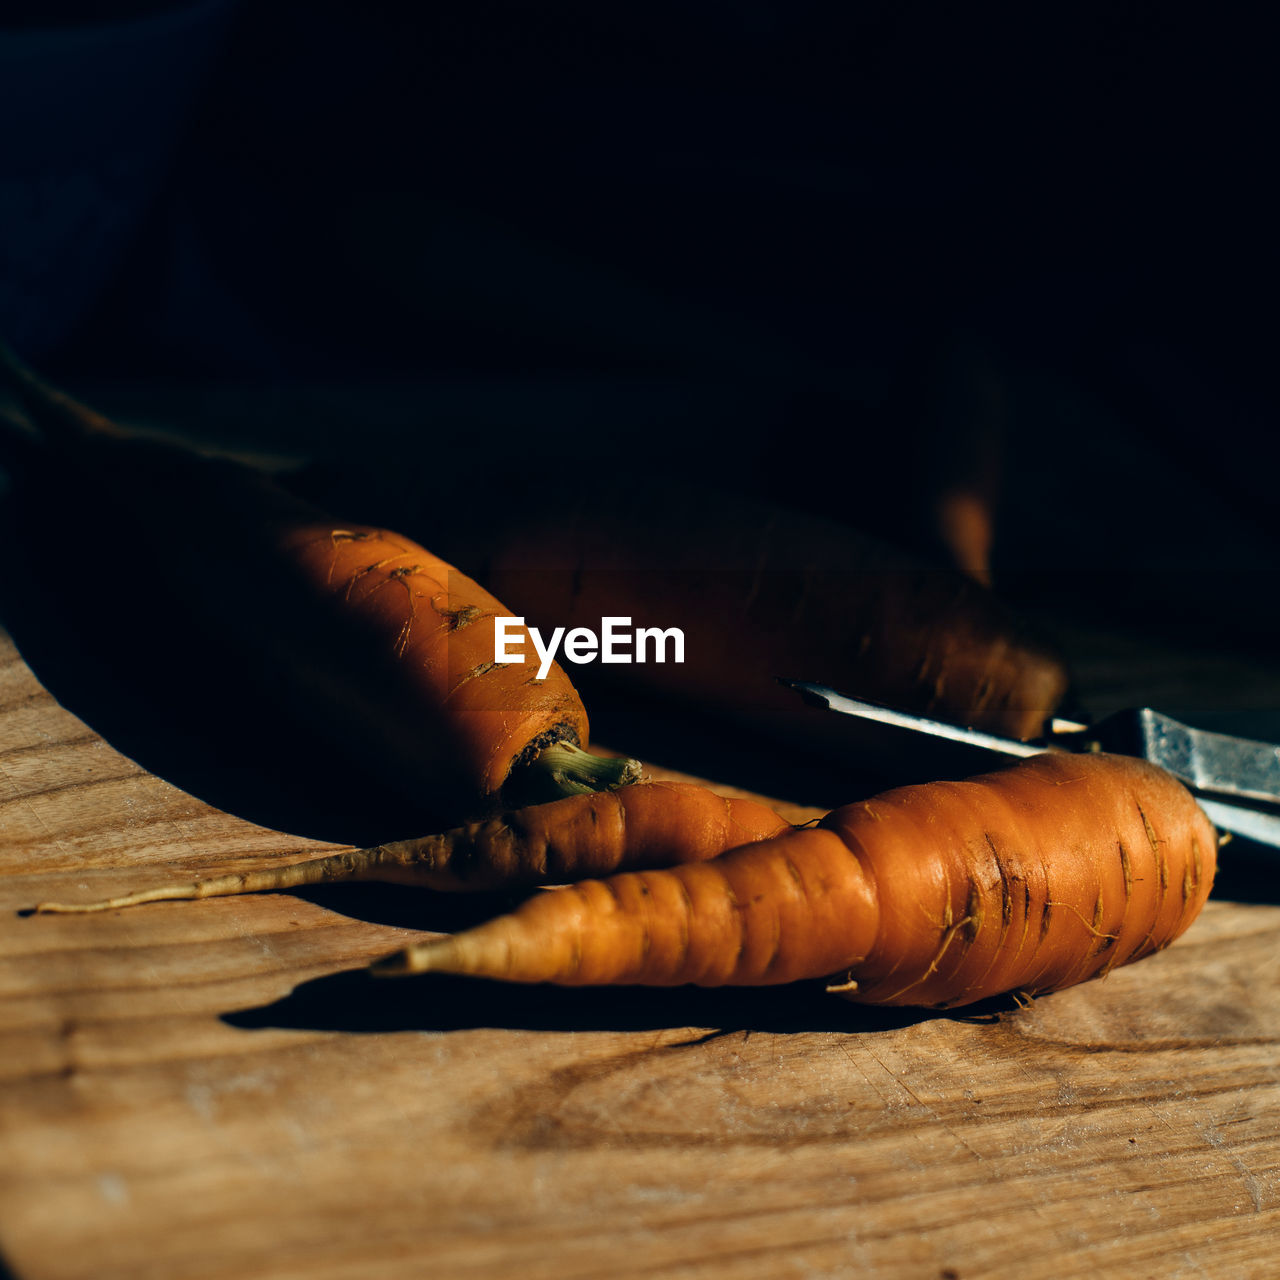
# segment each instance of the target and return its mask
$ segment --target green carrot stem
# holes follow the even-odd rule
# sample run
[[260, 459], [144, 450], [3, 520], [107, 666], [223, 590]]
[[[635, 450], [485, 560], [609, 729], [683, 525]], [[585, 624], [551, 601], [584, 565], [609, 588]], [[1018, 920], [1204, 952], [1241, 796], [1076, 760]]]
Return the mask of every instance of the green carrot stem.
[[503, 801], [519, 808], [529, 804], [543, 803], [573, 795], [613, 789], [640, 781], [643, 767], [632, 758], [597, 756], [563, 740], [544, 748], [529, 761], [517, 765], [503, 790]]

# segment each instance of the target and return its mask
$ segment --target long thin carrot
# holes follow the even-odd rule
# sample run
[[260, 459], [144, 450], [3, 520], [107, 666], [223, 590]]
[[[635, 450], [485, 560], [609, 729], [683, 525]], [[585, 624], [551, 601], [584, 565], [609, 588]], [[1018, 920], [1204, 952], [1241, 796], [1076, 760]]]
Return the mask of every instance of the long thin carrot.
[[123, 609], [130, 591], [165, 592], [254, 655], [268, 681], [350, 753], [399, 784], [419, 802], [424, 822], [441, 824], [474, 816], [505, 802], [529, 802], [636, 779], [636, 763], [586, 755], [588, 721], [580, 698], [558, 665], [540, 682], [525, 667], [495, 663], [495, 618], [511, 615], [501, 602], [445, 561], [398, 533], [342, 521], [285, 491], [260, 471], [133, 435], [49, 386], [0, 346], [0, 374], [22, 400], [40, 436], [46, 463], [78, 477], [106, 513], [85, 564], [120, 580]]
[[558, 984], [761, 985], [824, 977], [843, 997], [868, 1003], [948, 1007], [1011, 991], [1035, 995], [1082, 982], [1166, 946], [1193, 921], [1209, 894], [1216, 865], [1217, 835], [1188, 792], [1170, 774], [1127, 757], [1046, 753], [1001, 772], [961, 782], [905, 787], [834, 811], [815, 828], [799, 829], [696, 865], [612, 876], [532, 898], [512, 914], [451, 937], [416, 945], [374, 966], [383, 974], [439, 972]]
[[436, 835], [339, 853], [288, 865], [139, 890], [104, 901], [81, 904], [43, 903], [35, 911], [62, 914], [106, 911], [153, 901], [215, 897], [347, 880], [376, 880], [448, 891], [493, 889], [606, 875], [623, 868], [645, 868], [704, 860], [736, 847], [781, 834], [790, 824], [764, 805], [745, 798], [724, 797], [691, 783], [654, 782], [625, 786], [612, 792], [583, 794], [498, 815]]

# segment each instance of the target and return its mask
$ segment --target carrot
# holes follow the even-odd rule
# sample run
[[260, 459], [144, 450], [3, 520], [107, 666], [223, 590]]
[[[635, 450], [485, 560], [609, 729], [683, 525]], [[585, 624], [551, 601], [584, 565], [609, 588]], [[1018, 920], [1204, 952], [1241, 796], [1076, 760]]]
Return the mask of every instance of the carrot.
[[1036, 996], [1098, 976], [1168, 945], [1193, 921], [1209, 893], [1216, 865], [1217, 835], [1188, 792], [1171, 776], [1145, 762], [1117, 756], [1043, 753], [1006, 770], [963, 782], [904, 787], [834, 811], [815, 828], [798, 829], [701, 864], [587, 880], [563, 891], [535, 896], [513, 913], [457, 935], [416, 945], [373, 966], [382, 974], [444, 972], [531, 983], [761, 985], [824, 977], [840, 996], [868, 1003], [949, 1007], [1012, 991]]
[[[553, 521], [519, 496], [532, 486], [513, 484], [500, 512], [479, 514], [463, 505], [423, 504], [419, 495], [394, 492], [394, 477], [378, 481], [378, 506], [447, 551], [466, 556], [478, 578], [534, 625], [599, 628], [603, 616], [632, 617], [636, 626], [680, 629], [685, 635], [685, 661], [584, 666], [576, 678], [595, 700], [660, 697], [770, 732], [785, 732], [812, 744], [824, 731], [793, 696], [776, 685], [777, 676], [820, 682], [845, 693], [1017, 738], [1037, 737], [1067, 691], [1068, 673], [1054, 648], [968, 572], [938, 566], [841, 524], [713, 486], [714, 476], [690, 480], [628, 472], [629, 486], [574, 482], [568, 463], [558, 459], [555, 480], [561, 498]], [[315, 470], [288, 481], [311, 493], [346, 489], [351, 477], [327, 484]]]
[[955, 488], [942, 493], [935, 502], [934, 516], [939, 538], [948, 549], [958, 568], [984, 586], [992, 585], [991, 554], [994, 538], [994, 521], [991, 506], [984, 495], [967, 489]]
[[81, 904], [42, 903], [34, 911], [65, 914], [104, 911], [160, 900], [195, 899], [350, 880], [377, 880], [447, 891], [503, 888], [609, 874], [619, 869], [664, 866], [708, 859], [729, 849], [783, 833], [790, 825], [766, 806], [748, 799], [723, 797], [691, 783], [655, 782], [625, 786], [610, 792], [578, 795], [490, 817], [438, 835], [344, 852], [284, 866], [141, 890], [100, 902]]
[[564, 672], [554, 665], [540, 682], [521, 666], [495, 664], [495, 619], [512, 611], [449, 564], [404, 536], [369, 525], [344, 522], [290, 493], [253, 468], [137, 437], [54, 389], [0, 347], [0, 373], [23, 402], [39, 435], [45, 461], [84, 482], [107, 512], [84, 562], [119, 578], [123, 608], [131, 591], [168, 591], [192, 611], [238, 641], [260, 661], [266, 675], [341, 746], [409, 793], [432, 821], [454, 822], [505, 803], [545, 799], [635, 779], [638, 765], [587, 755], [588, 721], [581, 700]]

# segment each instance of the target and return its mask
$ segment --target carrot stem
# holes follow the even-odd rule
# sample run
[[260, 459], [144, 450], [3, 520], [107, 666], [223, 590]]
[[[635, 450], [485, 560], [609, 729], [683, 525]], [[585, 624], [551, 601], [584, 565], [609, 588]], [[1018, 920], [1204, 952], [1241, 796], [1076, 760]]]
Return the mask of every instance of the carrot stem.
[[520, 806], [542, 803], [575, 795], [611, 789], [641, 781], [642, 767], [636, 759], [596, 756], [565, 740], [546, 747], [525, 764], [517, 765], [503, 790], [504, 800]]

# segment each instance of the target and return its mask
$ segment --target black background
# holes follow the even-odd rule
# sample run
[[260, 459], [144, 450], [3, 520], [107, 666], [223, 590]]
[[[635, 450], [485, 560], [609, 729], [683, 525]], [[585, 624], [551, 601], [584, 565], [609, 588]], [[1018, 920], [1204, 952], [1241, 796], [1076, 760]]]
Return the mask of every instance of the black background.
[[[1159, 4], [977, 6], [789, 3], [481, 3], [454, 5], [261, 0], [230, 9], [182, 106], [139, 98], [94, 145], [100, 161], [128, 154], [164, 112], [175, 139], [143, 181], [130, 229], [84, 303], [24, 341], [21, 313], [4, 317], [13, 341], [50, 375], [103, 396], [107, 408], [207, 427], [213, 390], [231, 388], [223, 434], [242, 448], [357, 463], [373, 475], [419, 470], [425, 490], [489, 455], [573, 457], [575, 484], [634, 484], [654, 470], [743, 487], [929, 548], [923, 512], [941, 474], [964, 467], [981, 388], [998, 387], [1003, 441], [996, 584], [1032, 609], [1057, 601], [1149, 634], [1275, 652], [1275, 481], [1273, 79], [1262, 21]], [[9, 35], [59, 20], [64, 34], [119, 15], [147, 22], [174, 5], [11, 5]], [[10, 190], [76, 132], [45, 112], [14, 122]], [[72, 122], [106, 118], [109, 103], [81, 86]], [[68, 182], [53, 205], [69, 221], [79, 188]]]

